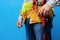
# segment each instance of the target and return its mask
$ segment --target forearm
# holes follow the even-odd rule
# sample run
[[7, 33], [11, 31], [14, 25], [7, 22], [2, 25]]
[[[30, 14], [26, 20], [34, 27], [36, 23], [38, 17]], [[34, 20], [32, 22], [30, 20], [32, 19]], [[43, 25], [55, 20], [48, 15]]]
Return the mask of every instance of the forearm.
[[50, 5], [50, 7], [53, 7], [57, 1], [60, 1], [58, 0], [50, 0], [46, 3]]

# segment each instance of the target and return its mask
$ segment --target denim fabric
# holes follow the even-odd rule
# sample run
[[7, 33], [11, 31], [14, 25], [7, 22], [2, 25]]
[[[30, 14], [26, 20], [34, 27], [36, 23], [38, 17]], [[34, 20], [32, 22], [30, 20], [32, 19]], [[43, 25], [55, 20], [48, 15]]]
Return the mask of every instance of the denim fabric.
[[46, 40], [53, 40], [51, 38], [51, 34], [52, 22], [50, 19], [48, 23], [46, 23], [46, 25], [45, 30], [43, 29], [41, 23], [29, 24], [29, 19], [27, 19], [25, 23], [26, 33], [26, 40], [43, 40], [43, 36], [44, 30], [46, 33]]
[[52, 20], [50, 18], [49, 20], [46, 24], [45, 30], [46, 32], [46, 40], [52, 40], [51, 32], [53, 25], [52, 24]]
[[29, 19], [27, 19], [25, 24], [26, 28], [25, 26], [26, 30], [26, 39], [29, 40], [43, 40], [43, 29], [41, 23], [29, 24]]

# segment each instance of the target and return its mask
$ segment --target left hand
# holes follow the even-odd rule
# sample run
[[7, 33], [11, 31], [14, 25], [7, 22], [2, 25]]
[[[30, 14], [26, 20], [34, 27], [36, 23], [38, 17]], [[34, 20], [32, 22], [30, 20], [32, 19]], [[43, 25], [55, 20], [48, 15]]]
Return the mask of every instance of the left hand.
[[51, 9], [50, 5], [46, 3], [46, 4], [42, 6], [38, 12], [39, 15], [41, 16], [41, 15], [45, 16], [48, 15], [49, 10]]

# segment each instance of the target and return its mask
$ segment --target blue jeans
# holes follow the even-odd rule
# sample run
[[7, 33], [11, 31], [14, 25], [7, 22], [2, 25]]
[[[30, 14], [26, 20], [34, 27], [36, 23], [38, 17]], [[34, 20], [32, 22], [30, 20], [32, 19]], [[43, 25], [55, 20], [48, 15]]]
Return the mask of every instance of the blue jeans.
[[26, 40], [43, 40], [43, 29], [41, 23], [29, 24], [29, 19], [27, 19], [25, 23], [26, 28], [25, 26], [26, 30]]
[[46, 40], [52, 40], [51, 34], [51, 30], [53, 26], [52, 24], [52, 20], [50, 18], [49, 21], [46, 23], [45, 28], [46, 36]]
[[[26, 20], [26, 22], [25, 22], [25, 28], [26, 28], [26, 40], [43, 40], [43, 33], [44, 33], [44, 31], [45, 31], [46, 34], [46, 40], [52, 40], [51, 36], [52, 20], [49, 19], [49, 21], [46, 24], [44, 29], [42, 28], [42, 24], [41, 23], [29, 24], [29, 19]], [[45, 30], [44, 30], [45, 29]]]

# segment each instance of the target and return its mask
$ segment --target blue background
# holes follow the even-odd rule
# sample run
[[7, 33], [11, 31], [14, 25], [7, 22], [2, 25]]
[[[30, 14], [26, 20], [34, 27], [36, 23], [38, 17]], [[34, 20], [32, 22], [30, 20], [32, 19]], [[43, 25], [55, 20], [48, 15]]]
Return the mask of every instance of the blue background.
[[[25, 33], [26, 35], [25, 30], [24, 24], [22, 28], [17, 28], [16, 23], [18, 19], [19, 13], [19, 12], [22, 7], [23, 0], [0, 0], [0, 40], [26, 40], [26, 39], [25, 35], [26, 37]], [[54, 27], [52, 29], [52, 39], [55, 40], [60, 40], [60, 7], [58, 6], [59, 7], [55, 6], [54, 12], [56, 16], [54, 17], [53, 24]]]

